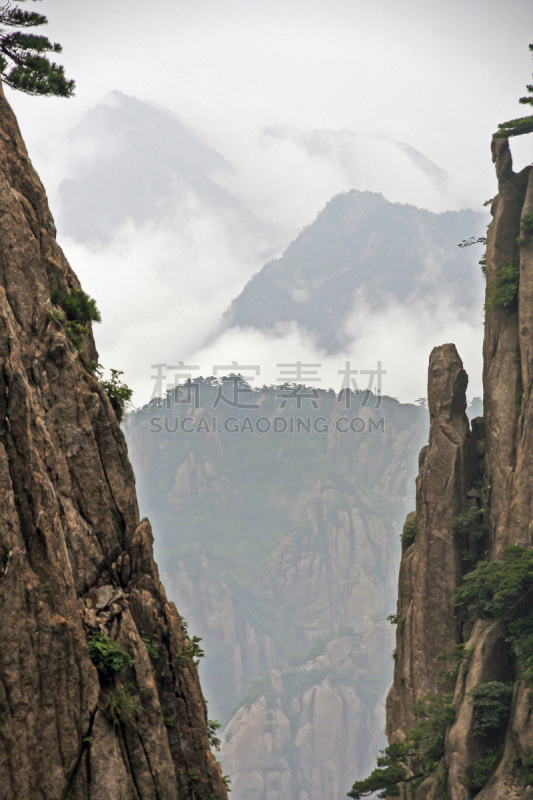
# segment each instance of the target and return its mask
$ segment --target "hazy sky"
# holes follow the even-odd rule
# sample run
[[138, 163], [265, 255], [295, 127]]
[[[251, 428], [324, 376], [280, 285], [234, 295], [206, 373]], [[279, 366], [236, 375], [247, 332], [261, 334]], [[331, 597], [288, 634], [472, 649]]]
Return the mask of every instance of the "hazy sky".
[[[104, 317], [95, 334], [103, 364], [123, 369], [139, 404], [150, 397], [150, 364], [197, 358], [205, 375], [220, 360], [262, 359], [262, 379], [273, 380], [276, 360], [323, 357], [298, 329], [289, 330], [283, 345], [247, 331], [234, 331], [207, 345], [231, 299], [272, 254], [281, 252], [334, 194], [352, 188], [382, 192], [389, 199], [435, 210], [477, 208], [496, 192], [489, 138], [499, 122], [525, 113], [518, 102], [533, 68], [527, 45], [533, 38], [533, 6], [529, 0], [432, 0], [306, 0], [153, 0], [149, 2], [94, 0], [90, 3], [43, 0], [40, 10], [50, 18], [47, 35], [63, 44], [62, 64], [78, 84], [75, 99], [30, 98], [7, 90], [35, 165], [45, 183], [58, 223], [60, 241], [87, 291], [96, 297]], [[202, 180], [221, 187], [229, 199], [213, 206], [209, 191], [190, 185], [158, 215], [147, 211], [145, 219], [125, 219], [98, 244], [76, 239], [62, 222], [59, 191], [64, 181], [83, 181], [126, 151], [109, 122], [117, 91], [171, 113], [184, 127], [186, 139], [215, 154]], [[424, 394], [427, 359], [432, 345], [455, 340], [471, 376], [472, 394], [480, 394], [481, 312], [467, 323], [454, 317], [443, 292], [443, 314], [426, 320], [422, 310], [393, 308], [388, 319], [356, 317], [351, 325], [365, 331], [365, 358], [390, 364], [386, 392], [409, 401]], [[531, 141], [512, 142], [516, 166], [531, 162]], [[132, 172], [151, 168], [160, 143], [155, 129], [152, 148]], [[123, 189], [144, 198], [144, 185]], [[324, 369], [333, 377], [337, 365], [332, 362]]]

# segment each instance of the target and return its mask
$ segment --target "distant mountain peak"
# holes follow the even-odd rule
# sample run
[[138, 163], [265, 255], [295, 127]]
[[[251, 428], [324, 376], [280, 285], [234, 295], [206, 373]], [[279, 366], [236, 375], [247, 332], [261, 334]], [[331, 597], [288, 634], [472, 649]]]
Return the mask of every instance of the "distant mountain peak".
[[314, 337], [328, 352], [338, 352], [348, 341], [343, 325], [362, 299], [376, 310], [393, 301], [406, 302], [421, 296], [430, 304], [440, 296], [439, 285], [445, 282], [453, 303], [466, 312], [478, 304], [482, 289], [482, 280], [477, 263], [479, 253], [457, 248], [463, 239], [484, 233], [485, 215], [468, 209], [438, 213], [410, 205], [390, 202], [380, 193], [352, 189], [331, 199], [310, 225], [306, 226], [280, 257], [272, 260], [254, 275], [225, 314], [226, 327], [239, 326], [274, 331], [279, 324], [294, 321]]

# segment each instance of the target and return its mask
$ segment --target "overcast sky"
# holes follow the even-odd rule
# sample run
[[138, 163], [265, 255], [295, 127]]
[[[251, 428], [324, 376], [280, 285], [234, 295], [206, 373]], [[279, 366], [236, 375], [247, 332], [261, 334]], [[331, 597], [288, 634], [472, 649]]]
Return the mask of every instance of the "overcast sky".
[[[196, 359], [205, 375], [216, 362], [262, 360], [262, 380], [274, 380], [276, 360], [324, 360], [324, 383], [334, 383], [337, 367], [296, 329], [289, 330], [283, 343], [237, 330], [211, 341], [222, 314], [252, 274], [271, 256], [281, 252], [333, 195], [352, 188], [382, 192], [387, 199], [440, 211], [469, 207], [477, 209], [496, 192], [489, 140], [498, 123], [525, 113], [517, 102], [533, 70], [528, 44], [533, 38], [533, 7], [530, 0], [371, 0], [151, 0], [94, 0], [90, 3], [43, 0], [39, 9], [49, 17], [48, 36], [63, 44], [62, 64], [77, 84], [75, 99], [30, 98], [7, 90], [35, 165], [45, 183], [58, 224], [60, 241], [87, 291], [97, 299], [104, 321], [95, 331], [102, 364], [123, 369], [140, 405], [151, 396], [150, 364]], [[144, 217], [123, 213], [114, 227], [94, 222], [102, 238], [97, 242], [73, 234], [60, 208], [69, 180], [83, 185], [117, 155], [127, 155], [116, 131], [117, 91], [136, 100], [172, 114], [197, 160], [190, 167], [187, 187], [154, 212], [155, 184], [123, 187], [124, 207], [134, 193], [152, 203]], [[443, 286], [443, 313], [426, 320], [422, 310], [392, 308], [389, 320], [355, 316], [351, 327], [365, 330], [365, 367], [380, 359], [389, 371], [385, 392], [409, 402], [424, 394], [427, 359], [432, 345], [455, 340], [471, 377], [471, 395], [480, 394], [482, 312], [465, 324], [447, 305]], [[531, 162], [531, 141], [512, 142], [516, 167]], [[156, 124], [151, 152], [132, 171], [152, 170], [159, 143]], [[169, 167], [169, 174], [187, 168], [183, 163]]]

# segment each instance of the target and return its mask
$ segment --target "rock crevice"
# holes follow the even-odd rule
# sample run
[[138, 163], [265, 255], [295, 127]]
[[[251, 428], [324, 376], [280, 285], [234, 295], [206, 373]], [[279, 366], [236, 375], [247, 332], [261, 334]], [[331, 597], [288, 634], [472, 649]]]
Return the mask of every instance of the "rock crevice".
[[[167, 601], [153, 557], [150, 523], [139, 518], [133, 474], [118, 421], [105, 391], [90, 372], [98, 357], [90, 330], [78, 352], [53, 309], [53, 290], [66, 294], [82, 288], [55, 240], [55, 229], [41, 182], [32, 167], [13, 114], [0, 87], [0, 491], [0, 769], [2, 800], [44, 800], [74, 797], [78, 800], [130, 800], [227, 797], [225, 786], [208, 741], [206, 709], [193, 660], [180, 658], [189, 643], [175, 606]], [[127, 656], [122, 674], [107, 675], [95, 666], [88, 650], [92, 637], [103, 633]]]
[[[487, 235], [484, 358], [484, 417], [473, 420], [471, 432], [464, 412], [467, 377], [453, 345], [444, 345], [431, 353], [428, 382], [431, 423], [429, 445], [422, 449], [417, 487], [416, 535], [404, 543], [399, 580], [397, 655], [394, 682], [387, 700], [387, 730], [390, 743], [406, 742], [416, 718], [415, 702], [427, 696], [453, 693], [454, 722], [448, 725], [439, 767], [416, 787], [416, 781], [401, 789], [402, 797], [418, 800], [495, 800], [503, 797], [524, 800], [532, 797], [530, 766], [533, 754], [530, 693], [516, 649], [513, 655], [505, 619], [494, 619], [481, 608], [474, 625], [455, 604], [455, 594], [465, 575], [483, 559], [501, 562], [510, 546], [530, 549], [533, 543], [533, 417], [531, 356], [533, 344], [533, 238], [523, 219], [533, 211], [533, 172], [530, 166], [515, 174], [507, 139], [494, 139], [492, 150], [500, 190], [492, 202], [492, 220]], [[512, 682], [513, 698], [507, 723], [502, 722], [491, 747], [476, 728], [472, 693], [480, 689], [504, 692]]]

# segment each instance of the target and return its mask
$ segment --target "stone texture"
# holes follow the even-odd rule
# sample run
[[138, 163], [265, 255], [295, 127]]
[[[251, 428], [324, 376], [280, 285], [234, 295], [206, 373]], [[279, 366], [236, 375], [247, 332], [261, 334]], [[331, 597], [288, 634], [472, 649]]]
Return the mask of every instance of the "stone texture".
[[510, 667], [509, 649], [506, 642], [507, 632], [504, 625], [499, 621], [490, 622], [480, 619], [475, 625], [472, 635], [465, 647], [474, 651], [467, 668], [463, 666], [459, 674], [455, 689], [454, 703], [457, 710], [455, 721], [448, 734], [446, 752], [446, 762], [448, 769], [448, 788], [449, 800], [469, 800], [469, 791], [460, 783], [460, 778], [467, 764], [481, 759], [485, 754], [483, 744], [473, 731], [473, 705], [468, 699], [468, 694], [476, 685], [493, 681], [505, 682], [509, 679]]
[[[163, 402], [130, 415], [125, 430], [142, 506], [153, 509], [153, 521], [164, 584], [196, 634], [202, 637], [206, 655], [200, 668], [211, 716], [232, 727], [231, 747], [222, 749], [222, 763], [232, 779], [232, 799], [247, 800], [255, 792], [272, 800], [284, 798], [287, 773], [291, 779], [290, 800], [301, 800], [299, 785], [310, 796], [343, 799], [354, 778], [368, 767], [382, 742], [384, 692], [390, 682], [393, 627], [387, 622], [376, 626], [394, 610], [399, 535], [404, 516], [411, 507], [417, 450], [428, 435], [424, 410], [383, 397], [379, 408], [355, 404], [350, 414], [373, 420], [382, 416], [386, 423], [378, 433], [347, 436], [335, 429], [335, 421], [347, 411], [345, 404], [321, 395], [320, 413], [329, 421], [325, 447], [307, 446], [303, 436], [269, 434], [261, 437], [225, 436], [181, 435], [175, 418], [208, 419], [210, 428], [215, 411], [219, 430], [234, 408], [212, 407], [216, 394], [202, 384], [198, 404]], [[292, 725], [288, 753], [272, 755], [267, 711], [261, 703], [236, 713], [252, 680], [284, 674], [284, 668], [307, 660], [306, 650], [340, 632], [344, 638], [329, 643], [316, 663], [320, 673], [314, 683], [317, 699], [300, 725], [301, 707], [285, 708], [286, 696], [278, 685], [271, 690], [281, 700], [283, 713]], [[275, 388], [256, 394], [257, 417], [276, 417], [279, 405]], [[358, 650], [357, 665], [338, 648], [353, 646], [352, 633], [364, 634], [365, 648]], [[327, 696], [321, 687], [325, 669], [338, 681]], [[151, 420], [163, 417], [168, 433], [154, 434]], [[291, 756], [297, 743], [302, 747], [302, 761], [298, 767]], [[365, 708], [362, 714], [349, 716], [356, 705]], [[261, 517], [269, 517], [274, 524], [262, 527]], [[347, 736], [330, 735], [332, 725]], [[250, 472], [260, 477], [247, 484]]]
[[[284, 510], [281, 530], [256, 584], [262, 605], [272, 609], [268, 616], [275, 620], [286, 619], [290, 629], [289, 645], [292, 652], [303, 651], [318, 638], [350, 626], [363, 633], [392, 610], [396, 589], [396, 566], [399, 526], [412, 501], [408, 489], [415, 462], [413, 456], [425, 436], [426, 426], [421, 413], [409, 415], [404, 407], [391, 403], [383, 412], [386, 416], [385, 432], [359, 438], [356, 450], [351, 439], [338, 433], [328, 436], [328, 454], [337, 480], [323, 479], [296, 490], [291, 486], [276, 490], [275, 504]], [[183, 557], [160, 562], [164, 583], [196, 634], [202, 636], [208, 657], [202, 667], [208, 670], [210, 654], [219, 653], [226, 670], [209, 682], [216, 717], [224, 718], [217, 704], [218, 680], [232, 707], [251, 680], [282, 664], [288, 653], [260, 618], [250, 612], [248, 598], [223, 581], [212, 578], [220, 572], [216, 559], [203, 548], [198, 558], [202, 568], [192, 569]], [[191, 437], [189, 455], [176, 466], [173, 488], [158, 501], [156, 511], [165, 521], [157, 531], [159, 546], [175, 532], [178, 540], [180, 520], [202, 512], [208, 503], [223, 511], [225, 506], [242, 503], [239, 485], [226, 465], [236, 463], [230, 437], [222, 438], [207, 459], [196, 441], [201, 437]], [[150, 433], [148, 420], [136, 424], [135, 415], [125, 431], [139, 486], [149, 484], [152, 466], [168, 452], [162, 438]], [[231, 567], [245, 586], [248, 578], [240, 569], [238, 552]], [[181, 410], [181, 414], [208, 416], [209, 408]], [[291, 458], [291, 452], [284, 454], [285, 442], [278, 442], [276, 458]], [[245, 529], [242, 541], [252, 535]], [[166, 521], [174, 514], [174, 526]], [[373, 480], [364, 483], [369, 473]]]
[[[128, 800], [227, 797], [219, 770], [208, 744], [205, 705], [193, 663], [175, 659], [187, 642], [175, 606], [167, 601], [152, 554], [152, 539], [149, 521], [139, 519], [133, 475], [121, 429], [105, 392], [85, 366], [98, 359], [91, 333], [80, 356], [66, 337], [62, 325], [49, 318], [52, 291], [82, 288], [56, 243], [54, 226], [41, 182], [32, 167], [13, 114], [0, 87], [0, 493], [0, 781], [2, 800], [54, 800], [70, 796], [79, 800]], [[101, 680], [90, 658], [86, 639], [96, 630], [105, 630], [132, 657], [132, 667], [120, 681], [129, 683], [140, 709], [136, 719], [113, 725], [103, 711], [110, 686]], [[145, 637], [158, 647], [158, 658], [152, 663], [141, 638]]]
[[[400, 570], [398, 616], [405, 615], [405, 632], [397, 635], [398, 656], [394, 684], [388, 696], [387, 727], [390, 741], [403, 741], [413, 721], [412, 700], [426, 692], [439, 692], [454, 689], [455, 720], [446, 733], [445, 754], [437, 771], [414, 792], [415, 800], [501, 800], [528, 800], [533, 797], [533, 787], [525, 785], [530, 769], [528, 760], [533, 754], [533, 727], [531, 719], [531, 691], [520, 678], [520, 667], [511, 656], [504, 623], [479, 619], [472, 628], [454, 613], [453, 593], [467, 565], [460, 563], [465, 544], [454, 531], [453, 517], [467, 499], [483, 509], [488, 530], [482, 546], [489, 558], [500, 560], [508, 547], [515, 544], [530, 548], [533, 543], [533, 368], [533, 237], [524, 235], [518, 243], [521, 216], [533, 212], [533, 171], [530, 166], [515, 175], [507, 139], [496, 139], [491, 147], [500, 189], [492, 204], [493, 219], [487, 234], [486, 272], [488, 300], [498, 271], [502, 266], [519, 265], [518, 298], [507, 308], [487, 308], [484, 344], [484, 418], [472, 421], [472, 437], [460, 411], [464, 402], [454, 388], [465, 383], [455, 351], [449, 344], [432, 353], [429, 372], [431, 425], [430, 444], [421, 453], [417, 493], [417, 534], [414, 544], [404, 550]], [[473, 708], [468, 692], [485, 682], [513, 680], [513, 700], [497, 769], [479, 792], [464, 787], [462, 777], [465, 766], [486, 756], [486, 746], [473, 729]], [[462, 661], [456, 680], [439, 681], [436, 657], [438, 649], [448, 652], [455, 643], [464, 644], [468, 657]], [[435, 352], [442, 368], [435, 371]]]
[[341, 800], [352, 782], [368, 770], [374, 757], [375, 744], [384, 728], [384, 695], [372, 710], [365, 707], [356, 689], [390, 658], [392, 631], [388, 622], [381, 622], [362, 638], [342, 636], [327, 643], [319, 656], [301, 665], [300, 671], [314, 671], [315, 677], [311, 685], [300, 692], [291, 687], [290, 672], [286, 670], [270, 670], [266, 692], [249, 706], [242, 705], [223, 732], [221, 754], [223, 762], [232, 775], [232, 795], [238, 800]]
[[[531, 170], [528, 166], [518, 174], [513, 173], [511, 155], [507, 139], [494, 139], [493, 154], [498, 180], [498, 194], [492, 205], [493, 218], [487, 234], [486, 270], [488, 292], [499, 267], [520, 262], [520, 283], [518, 309], [487, 309], [483, 351], [484, 357], [484, 413], [486, 432], [485, 474], [491, 489], [490, 503], [491, 507], [490, 519], [496, 556], [512, 543], [530, 544], [531, 540], [528, 531], [531, 514], [530, 490], [523, 485], [531, 482], [531, 443], [530, 438], [531, 342], [533, 331], [529, 318], [533, 313], [532, 281], [533, 259], [531, 239], [519, 247], [516, 240], [520, 233], [520, 218], [532, 204]], [[514, 483], [520, 486], [517, 494]]]
[[428, 377], [428, 399], [430, 418], [429, 444], [421, 451], [417, 483], [416, 538], [403, 554], [400, 570], [397, 618], [402, 620], [400, 633], [397, 638], [397, 656], [394, 681], [388, 700], [387, 733], [392, 742], [404, 739], [405, 726], [413, 721], [411, 710], [413, 703], [433, 689], [441, 664], [436, 657], [443, 652], [450, 652], [458, 639], [452, 597], [462, 578], [464, 568], [453, 522], [462, 509], [468, 490], [477, 476], [477, 455], [465, 412], [467, 377], [454, 345], [446, 344], [433, 350], [430, 357]]

